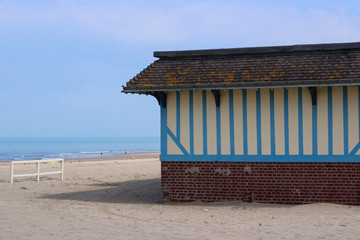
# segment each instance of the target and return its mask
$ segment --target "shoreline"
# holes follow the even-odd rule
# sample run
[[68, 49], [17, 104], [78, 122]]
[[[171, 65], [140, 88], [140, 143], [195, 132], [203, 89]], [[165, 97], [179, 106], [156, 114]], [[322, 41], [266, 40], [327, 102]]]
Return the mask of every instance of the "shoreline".
[[[79, 162], [100, 161], [106, 161], [127, 160], [133, 160], [132, 157], [135, 159], [141, 158], [142, 159], [148, 159], [159, 158], [160, 152], [156, 151], [157, 152], [137, 152], [125, 154], [123, 153], [110, 156], [99, 156], [95, 157], [77, 158], [64, 158], [65, 162], [71, 162], [69, 163], [75, 162]], [[7, 160], [5, 161], [0, 161], [0, 165], [9, 163], [12, 161], [18, 161], [16, 160]]]
[[148, 159], [159, 158], [160, 152], [137, 152], [135, 153], [122, 154], [118, 154], [111, 156], [100, 156], [96, 157], [78, 158], [64, 158], [65, 162], [78, 162], [97, 161], [107, 161], [126, 160], [132, 160], [140, 158], [143, 159]]

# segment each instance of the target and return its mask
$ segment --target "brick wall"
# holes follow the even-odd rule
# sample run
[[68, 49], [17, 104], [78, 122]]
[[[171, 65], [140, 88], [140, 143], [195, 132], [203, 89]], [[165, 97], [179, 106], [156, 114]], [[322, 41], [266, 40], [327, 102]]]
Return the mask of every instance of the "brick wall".
[[360, 163], [283, 163], [227, 162], [162, 162], [162, 187], [165, 200], [176, 201], [193, 201], [197, 200], [206, 201], [232, 201], [240, 200], [249, 202], [253, 201], [271, 203], [294, 204], [301, 204], [317, 202], [326, 202], [356, 205], [360, 205]]

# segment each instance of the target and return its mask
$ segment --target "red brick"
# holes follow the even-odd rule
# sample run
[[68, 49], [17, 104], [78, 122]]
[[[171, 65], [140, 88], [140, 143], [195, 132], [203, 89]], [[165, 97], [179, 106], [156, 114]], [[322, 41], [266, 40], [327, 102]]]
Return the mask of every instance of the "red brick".
[[[162, 167], [167, 167], [168, 170], [162, 172], [162, 186], [164, 190], [164, 198], [174, 201], [192, 201], [196, 200], [209, 201], [222, 201], [237, 200], [273, 203], [300, 204], [319, 202], [327, 202], [356, 205], [360, 205], [360, 163], [286, 163], [222, 162], [162, 162]], [[232, 174], [226, 175], [215, 173], [216, 168], [228, 168]], [[185, 168], [199, 167], [200, 173], [185, 173]], [[247, 165], [251, 167], [251, 173], [245, 173], [244, 169]]]

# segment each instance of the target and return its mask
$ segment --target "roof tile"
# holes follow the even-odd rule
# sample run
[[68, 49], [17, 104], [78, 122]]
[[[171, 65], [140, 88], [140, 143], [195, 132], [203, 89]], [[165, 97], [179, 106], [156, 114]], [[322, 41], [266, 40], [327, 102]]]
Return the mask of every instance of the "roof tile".
[[357, 49], [353, 51], [347, 49], [346, 51], [326, 52], [315, 52], [317, 51], [286, 53], [248, 55], [220, 56], [209, 56], [198, 58], [186, 58], [180, 57], [160, 59], [151, 64], [127, 83], [124, 88], [124, 92], [140, 92], [163, 91], [187, 89], [206, 89], [264, 87], [305, 85], [303, 86], [342, 84], [346, 85], [351, 84], [360, 84], [360, 53]]

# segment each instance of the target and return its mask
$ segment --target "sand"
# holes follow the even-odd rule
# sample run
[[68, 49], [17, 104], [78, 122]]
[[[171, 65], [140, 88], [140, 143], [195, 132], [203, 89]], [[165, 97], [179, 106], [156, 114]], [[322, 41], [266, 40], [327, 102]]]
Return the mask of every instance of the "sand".
[[[297, 206], [234, 202], [220, 203], [162, 203], [160, 180], [160, 164], [157, 153], [137, 154], [132, 160], [129, 156], [123, 156], [93, 159], [81, 159], [66, 161], [64, 181], [60, 181], [58, 175], [42, 176], [40, 183], [36, 182], [36, 178], [17, 178], [13, 184], [9, 184], [9, 163], [0, 163], [0, 239], [191, 239], [360, 239], [360, 207], [321, 203]], [[29, 166], [19, 166], [26, 170]]]

